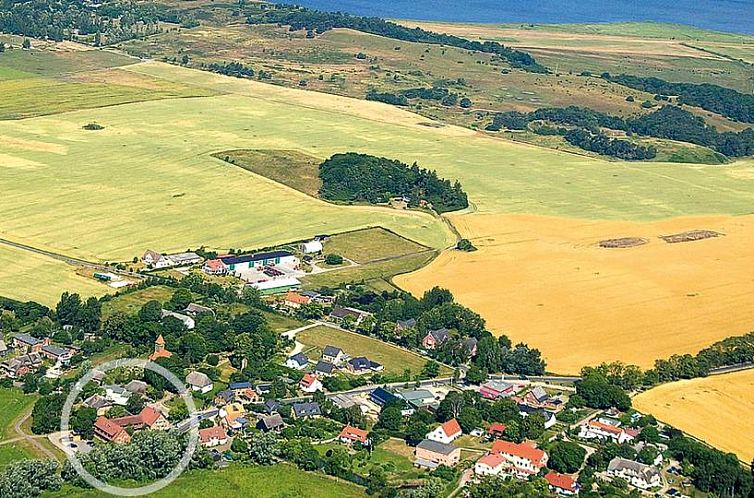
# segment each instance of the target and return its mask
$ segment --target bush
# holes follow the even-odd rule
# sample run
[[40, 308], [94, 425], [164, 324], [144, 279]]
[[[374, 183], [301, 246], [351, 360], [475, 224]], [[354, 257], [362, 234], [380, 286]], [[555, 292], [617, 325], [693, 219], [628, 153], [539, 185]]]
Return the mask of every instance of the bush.
[[470, 252], [476, 251], [478, 249], [467, 239], [462, 239], [456, 244], [456, 249], [461, 251]]
[[343, 257], [337, 254], [329, 254], [325, 256], [325, 263], [329, 265], [339, 265], [343, 263], [344, 259]]

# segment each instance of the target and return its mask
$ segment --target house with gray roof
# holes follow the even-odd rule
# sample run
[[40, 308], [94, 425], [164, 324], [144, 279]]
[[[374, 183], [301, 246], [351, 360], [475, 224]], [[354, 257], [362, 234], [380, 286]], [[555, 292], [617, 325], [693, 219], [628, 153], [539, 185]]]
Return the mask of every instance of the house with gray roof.
[[298, 353], [286, 359], [286, 367], [298, 370], [304, 369], [308, 365], [309, 361], [308, 357], [302, 353]]
[[285, 425], [283, 420], [280, 414], [274, 413], [260, 418], [257, 424], [257, 428], [266, 432], [273, 431], [280, 431]]
[[323, 351], [322, 356], [322, 360], [336, 365], [346, 360], [347, 356], [343, 350], [337, 347], [329, 345], [326, 345]]
[[301, 403], [295, 403], [292, 405], [293, 411], [293, 415], [295, 419], [313, 418], [318, 418], [322, 415], [321, 410], [319, 403], [315, 402], [305, 402]]
[[619, 477], [627, 481], [631, 485], [643, 490], [646, 490], [662, 486], [663, 482], [662, 476], [657, 468], [634, 461], [619, 457], [615, 457], [609, 462], [607, 472], [610, 476]]

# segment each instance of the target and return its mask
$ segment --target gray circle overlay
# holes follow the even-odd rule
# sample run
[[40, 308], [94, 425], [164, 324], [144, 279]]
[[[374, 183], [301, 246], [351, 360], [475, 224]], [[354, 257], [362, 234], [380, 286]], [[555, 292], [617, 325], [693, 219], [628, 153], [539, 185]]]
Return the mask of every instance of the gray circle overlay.
[[[198, 418], [196, 414], [196, 408], [191, 393], [180, 379], [167, 369], [151, 361], [135, 358], [127, 358], [107, 362], [92, 368], [75, 383], [65, 402], [61, 418], [61, 432], [68, 435], [71, 414], [73, 406], [85, 386], [93, 379], [95, 371], [105, 373], [111, 370], [122, 367], [138, 367], [152, 371], [162, 376], [172, 384], [178, 391], [187, 408], [191, 422], [191, 426], [187, 448], [177, 466], [166, 476], [159, 480], [147, 485], [135, 488], [126, 488], [110, 485], [96, 478], [85, 469], [74, 452], [70, 452], [67, 457], [76, 471], [82, 479], [94, 488], [109, 494], [119, 496], [141, 496], [153, 493], [169, 485], [187, 469], [198, 444]], [[70, 437], [64, 435], [64, 440], [70, 441]]]

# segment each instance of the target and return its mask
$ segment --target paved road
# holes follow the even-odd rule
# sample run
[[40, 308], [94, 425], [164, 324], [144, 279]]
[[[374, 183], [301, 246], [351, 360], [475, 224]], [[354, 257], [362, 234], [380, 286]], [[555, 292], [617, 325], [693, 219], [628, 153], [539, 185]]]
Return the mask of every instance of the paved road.
[[105, 271], [140, 279], [146, 278], [144, 275], [134, 272], [119, 270], [113, 267], [100, 264], [68, 256], [62, 254], [44, 250], [27, 245], [5, 239], [0, 238], [0, 244], [52, 258], [74, 266], [81, 266], [101, 271]]
[[722, 367], [710, 370], [709, 375], [720, 375], [740, 371], [746, 370], [754, 368], [754, 362], [750, 362], [748, 363], [743, 363], [741, 364]]

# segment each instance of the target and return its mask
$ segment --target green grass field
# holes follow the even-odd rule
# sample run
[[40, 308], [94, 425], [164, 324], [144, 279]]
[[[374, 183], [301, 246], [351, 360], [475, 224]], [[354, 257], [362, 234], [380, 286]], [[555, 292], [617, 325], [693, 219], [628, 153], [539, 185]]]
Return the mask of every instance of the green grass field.
[[[420, 372], [427, 359], [416, 354], [370, 337], [325, 326], [318, 326], [302, 331], [296, 335], [296, 339], [307, 347], [305, 351], [311, 348], [315, 349], [317, 354], [321, 353], [325, 346], [330, 345], [340, 348], [352, 357], [365, 356], [382, 364], [385, 369], [385, 373], [402, 374], [405, 369], [410, 369], [414, 376]], [[449, 368], [441, 367], [440, 377], [451, 373]]]
[[17, 418], [34, 403], [36, 397], [24, 395], [20, 390], [16, 389], [0, 388], [0, 429], [0, 468], [1, 468], [14, 461], [25, 458], [32, 458], [34, 455], [21, 443], [7, 441], [17, 437], [13, 426]]
[[343, 233], [331, 236], [324, 244], [324, 254], [338, 254], [359, 263], [366, 263], [370, 261], [409, 255], [427, 250], [427, 248], [412, 241], [396, 235], [382, 228], [378, 227], [369, 229]]
[[35, 300], [45, 305], [52, 306], [58, 302], [61, 294], [66, 291], [78, 293], [83, 296], [102, 295], [112, 290], [103, 283], [82, 276], [76, 273], [76, 268], [60, 261], [44, 256], [0, 244], [0, 295], [19, 300]]
[[[171, 498], [178, 496], [185, 498], [205, 498], [209, 496], [225, 497], [240, 496], [251, 498], [292, 498], [296, 497], [319, 498], [356, 498], [365, 496], [363, 489], [355, 485], [321, 475], [304, 472], [286, 464], [279, 464], [268, 467], [247, 467], [235, 465], [223, 470], [215, 471], [190, 471], [166, 488], [152, 495], [155, 498]], [[105, 498], [111, 495], [93, 490], [83, 490], [67, 487], [57, 492], [43, 494], [42, 498]]]
[[175, 289], [165, 286], [153, 286], [148, 288], [117, 296], [104, 304], [102, 312], [104, 319], [116, 312], [122, 312], [128, 314], [132, 314], [137, 313], [144, 304], [152, 300], [156, 300], [163, 303], [169, 300], [175, 291]]

